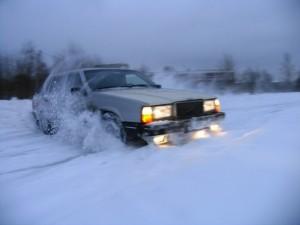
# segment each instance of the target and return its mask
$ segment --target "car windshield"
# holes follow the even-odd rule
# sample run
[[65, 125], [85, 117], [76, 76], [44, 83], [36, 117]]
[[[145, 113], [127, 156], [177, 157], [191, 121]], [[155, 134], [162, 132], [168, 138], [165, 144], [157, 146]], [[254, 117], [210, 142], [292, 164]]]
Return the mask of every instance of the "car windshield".
[[89, 86], [92, 90], [96, 90], [109, 88], [126, 87], [155, 87], [155, 84], [153, 82], [143, 75], [136, 71], [126, 70], [88, 70], [90, 71], [85, 71], [85, 76]]

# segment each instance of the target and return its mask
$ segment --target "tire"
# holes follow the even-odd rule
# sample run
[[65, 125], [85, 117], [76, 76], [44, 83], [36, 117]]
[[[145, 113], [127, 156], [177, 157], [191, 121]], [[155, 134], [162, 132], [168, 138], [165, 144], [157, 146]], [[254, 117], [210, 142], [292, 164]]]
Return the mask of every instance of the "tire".
[[120, 140], [124, 143], [127, 144], [127, 135], [125, 130], [120, 119], [117, 115], [114, 114], [109, 112], [106, 112], [102, 114], [102, 120], [103, 126], [105, 131], [110, 134], [116, 138]]
[[32, 115], [35, 123], [38, 128], [40, 127], [39, 122], [39, 120], [38, 120], [36, 115], [33, 111], [32, 114]]
[[53, 135], [57, 133], [58, 132], [58, 128], [55, 124], [55, 123], [49, 120], [42, 119], [37, 121], [39, 128], [41, 129], [44, 134], [49, 135]]

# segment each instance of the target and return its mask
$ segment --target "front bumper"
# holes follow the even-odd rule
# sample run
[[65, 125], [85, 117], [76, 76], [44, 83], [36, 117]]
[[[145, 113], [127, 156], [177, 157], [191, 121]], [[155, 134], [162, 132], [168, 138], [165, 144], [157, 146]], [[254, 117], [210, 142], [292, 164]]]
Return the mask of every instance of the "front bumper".
[[149, 143], [153, 142], [157, 139], [161, 139], [163, 143], [182, 141], [181, 139], [198, 139], [195, 137], [200, 137], [205, 136], [204, 131], [212, 133], [216, 133], [222, 130], [221, 129], [220, 122], [225, 118], [225, 113], [221, 112], [215, 114], [198, 117], [186, 120], [176, 121], [162, 121], [154, 122], [150, 124], [143, 126], [142, 133], [142, 138]]

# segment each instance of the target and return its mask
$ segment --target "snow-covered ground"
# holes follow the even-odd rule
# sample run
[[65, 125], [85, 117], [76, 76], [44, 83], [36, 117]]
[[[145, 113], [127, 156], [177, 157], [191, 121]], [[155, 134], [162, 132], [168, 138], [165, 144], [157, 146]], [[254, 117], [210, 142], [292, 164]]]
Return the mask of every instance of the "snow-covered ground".
[[12, 100], [8, 101], [0, 101], [0, 225], [46, 225], [50, 224], [65, 225], [139, 225], [143, 224], [156, 225], [178, 224], [183, 225], [195, 224], [214, 225], [240, 225], [299, 224], [300, 206], [300, 93], [288, 93], [284, 94], [228, 95], [221, 97], [223, 108], [227, 115], [223, 125], [227, 132], [225, 136], [195, 141], [182, 146], [159, 149], [151, 145], [138, 149], [131, 149], [122, 145], [95, 127], [82, 128], [79, 122], [62, 135], [52, 137], [43, 135], [35, 126], [31, 116], [31, 101]]

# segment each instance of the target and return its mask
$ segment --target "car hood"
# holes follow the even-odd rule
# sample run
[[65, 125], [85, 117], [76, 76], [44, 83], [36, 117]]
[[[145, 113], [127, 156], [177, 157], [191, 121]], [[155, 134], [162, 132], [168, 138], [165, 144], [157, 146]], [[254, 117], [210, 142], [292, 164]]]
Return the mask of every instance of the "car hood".
[[153, 105], [173, 103], [174, 102], [187, 100], [204, 99], [210, 99], [215, 97], [208, 96], [204, 96], [200, 94], [195, 91], [179, 90], [170, 89], [156, 88], [127, 88], [125, 89], [122, 88], [118, 89], [113, 89], [100, 91], [104, 94], [122, 98], [130, 99], [142, 102], [146, 104]]

